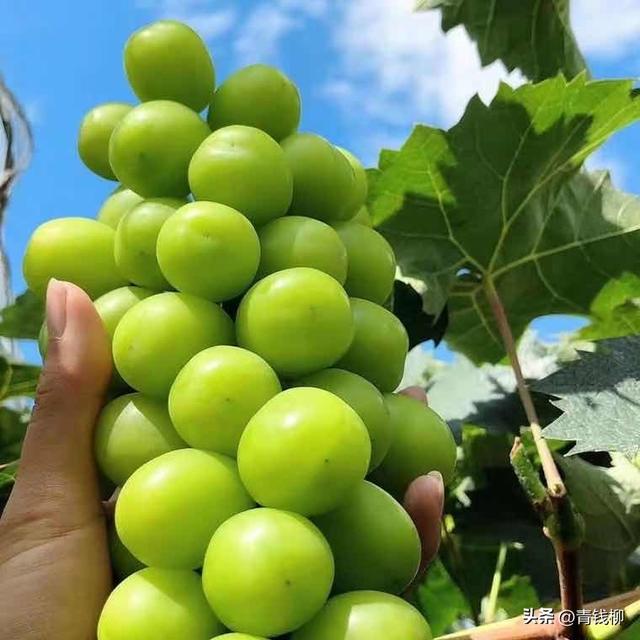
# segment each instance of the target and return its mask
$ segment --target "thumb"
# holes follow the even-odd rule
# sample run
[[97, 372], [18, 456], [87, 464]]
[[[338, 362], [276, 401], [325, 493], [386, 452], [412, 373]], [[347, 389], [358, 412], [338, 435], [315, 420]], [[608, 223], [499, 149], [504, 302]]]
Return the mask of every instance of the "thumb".
[[51, 279], [47, 290], [46, 317], [49, 340], [45, 365], [39, 382], [34, 411], [25, 437], [17, 480], [3, 516], [4, 524], [9, 528], [27, 526], [23, 534], [30, 539], [44, 539], [65, 533], [81, 527], [101, 514], [97, 475], [92, 448], [94, 426], [111, 375], [111, 358], [108, 340], [100, 318], [86, 293], [72, 284]]

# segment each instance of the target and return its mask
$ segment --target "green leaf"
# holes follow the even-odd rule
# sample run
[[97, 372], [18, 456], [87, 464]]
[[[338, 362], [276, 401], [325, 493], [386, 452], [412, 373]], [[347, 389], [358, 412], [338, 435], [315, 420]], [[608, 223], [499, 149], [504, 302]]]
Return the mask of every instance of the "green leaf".
[[12, 462], [19, 458], [28, 420], [28, 416], [25, 412], [12, 409], [2, 406], [0, 409], [0, 464], [4, 464]]
[[587, 81], [582, 75], [569, 82], [560, 77], [514, 90], [503, 84], [489, 107], [474, 97], [460, 122], [448, 132], [418, 125], [401, 150], [372, 179], [369, 205], [375, 224], [393, 245], [403, 276], [423, 282], [425, 311], [437, 315], [447, 299], [449, 307], [448, 343], [475, 362], [500, 360], [504, 351], [482, 284], [491, 280], [500, 295], [516, 339], [536, 316], [557, 313], [588, 314], [595, 296], [609, 279], [640, 268], [640, 200], [614, 189], [607, 174], [578, 173], [583, 160], [616, 131], [640, 117], [640, 101], [631, 96], [631, 81]]
[[568, 454], [593, 451], [618, 452], [633, 456], [640, 452], [640, 440], [637, 435], [640, 422], [640, 385], [638, 365], [640, 361], [640, 336], [632, 336], [599, 341], [595, 353], [581, 352], [580, 358], [535, 385], [536, 390], [558, 398], [552, 402], [563, 414], [543, 430], [545, 437], [576, 442]]
[[591, 307], [592, 323], [579, 331], [579, 337], [585, 340], [599, 340], [610, 338], [621, 337], [640, 333], [640, 277], [630, 273], [624, 273], [620, 278], [610, 281], [604, 286], [595, 299]]
[[10, 375], [6, 385], [4, 387], [1, 399], [6, 399], [14, 397], [31, 397], [35, 394], [42, 367], [20, 363], [10, 363]]
[[575, 506], [584, 518], [586, 537], [582, 550], [583, 561], [588, 584], [610, 589], [628, 556], [640, 544], [640, 471], [628, 460], [618, 454], [612, 458], [613, 466], [609, 468], [597, 467], [577, 457], [569, 458], [555, 457], [563, 473], [566, 486]]
[[0, 310], [0, 336], [18, 339], [37, 339], [41, 327], [44, 314], [44, 309], [43, 302], [30, 291], [26, 292], [18, 296], [13, 304]]
[[471, 618], [472, 611], [464, 595], [452, 579], [440, 560], [438, 560], [429, 567], [425, 583], [418, 590], [418, 600], [421, 609], [428, 621], [434, 636], [438, 636], [450, 630], [454, 623], [464, 618]]
[[423, 0], [417, 4], [416, 10], [442, 8], [442, 29], [448, 31], [462, 24], [472, 40], [476, 42], [483, 66], [500, 59], [509, 70], [518, 68], [534, 82], [554, 76], [560, 72], [570, 79], [586, 69], [586, 63], [580, 51], [570, 24], [569, 0], [480, 0]]
[[536, 608], [540, 606], [538, 596], [529, 576], [513, 575], [502, 583], [500, 587], [496, 609], [502, 613], [497, 619], [505, 619], [522, 615], [525, 608], [531, 607]]

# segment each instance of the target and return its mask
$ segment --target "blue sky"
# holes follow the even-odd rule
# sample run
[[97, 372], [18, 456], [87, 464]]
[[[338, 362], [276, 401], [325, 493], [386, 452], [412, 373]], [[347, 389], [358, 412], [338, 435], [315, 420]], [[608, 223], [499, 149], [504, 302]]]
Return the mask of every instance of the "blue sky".
[[[5, 227], [5, 241], [12, 269], [12, 282], [17, 292], [25, 289], [20, 269], [22, 253], [31, 232], [46, 219], [64, 216], [94, 216], [113, 185], [86, 171], [76, 154], [76, 131], [84, 113], [94, 105], [109, 101], [135, 101], [122, 71], [122, 48], [131, 31], [159, 17], [184, 19], [200, 30], [210, 44], [219, 80], [246, 63], [267, 62], [280, 66], [299, 85], [303, 98], [303, 129], [316, 131], [358, 154], [371, 165], [382, 146], [399, 146], [416, 121], [447, 127], [456, 122], [471, 95], [476, 91], [489, 100], [499, 79], [520, 82], [518, 74], [507, 75], [499, 63], [481, 70], [474, 47], [461, 29], [444, 36], [439, 30], [437, 13], [411, 15], [412, 0], [167, 0], [93, 1], [61, 0], [57, 2], [18, 2], [4, 3], [0, 32], [0, 73], [22, 103], [31, 119], [36, 144], [32, 164], [15, 189]], [[640, 75], [640, 52], [635, 44], [640, 38], [640, 1], [618, 0], [614, 13], [609, 0], [573, 0], [573, 16], [578, 37], [596, 77], [635, 77]], [[591, 166], [611, 168], [616, 183], [628, 191], [640, 193], [640, 177], [635, 170], [637, 150], [640, 146], [640, 127], [636, 126], [617, 134], [594, 159]], [[572, 327], [572, 320], [553, 318], [536, 323], [545, 336]]]

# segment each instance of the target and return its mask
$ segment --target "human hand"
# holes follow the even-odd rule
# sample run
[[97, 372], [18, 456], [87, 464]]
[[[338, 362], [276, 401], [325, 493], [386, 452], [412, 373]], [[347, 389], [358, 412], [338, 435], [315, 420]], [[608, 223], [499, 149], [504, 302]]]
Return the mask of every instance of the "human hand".
[[[0, 618], [0, 629], [13, 640], [87, 640], [94, 637], [99, 613], [112, 585], [107, 546], [105, 514], [101, 503], [93, 451], [93, 430], [111, 374], [111, 360], [108, 341], [100, 320], [90, 300], [82, 290], [71, 284], [52, 280], [47, 293], [48, 354], [38, 389], [35, 409], [25, 438], [19, 476], [0, 523], [0, 589], [4, 595]], [[436, 552], [439, 542], [444, 490], [438, 472], [415, 479], [406, 493], [405, 506], [419, 530], [423, 551], [421, 573]], [[426, 402], [425, 392], [418, 388], [410, 388], [402, 392]]]
[[16, 640], [87, 640], [95, 638], [98, 615], [111, 586], [105, 519], [101, 504], [93, 452], [93, 430], [111, 374], [111, 360], [108, 342], [100, 319], [87, 295], [75, 285], [51, 280], [47, 294], [48, 354], [38, 388], [35, 408], [25, 438], [17, 481], [0, 522], [0, 590], [3, 595], [0, 610], [0, 628], [4, 637]]

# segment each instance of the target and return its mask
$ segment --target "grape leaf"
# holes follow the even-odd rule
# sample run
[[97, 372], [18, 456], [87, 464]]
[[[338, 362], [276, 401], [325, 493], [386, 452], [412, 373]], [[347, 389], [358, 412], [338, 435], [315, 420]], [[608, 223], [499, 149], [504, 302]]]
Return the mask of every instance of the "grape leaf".
[[599, 341], [595, 353], [581, 352], [580, 358], [535, 384], [534, 388], [538, 391], [556, 397], [553, 403], [563, 414], [543, 430], [545, 437], [576, 442], [567, 454], [601, 451], [610, 452], [614, 451], [633, 456], [640, 452], [640, 439], [637, 434], [640, 421], [640, 382], [638, 374], [638, 364], [640, 360], [640, 335]]
[[540, 604], [537, 593], [528, 576], [514, 575], [501, 583], [500, 587], [496, 607], [502, 614], [498, 619], [505, 619], [522, 615], [525, 608], [530, 607], [538, 608]]
[[500, 296], [517, 339], [533, 318], [552, 313], [588, 314], [592, 301], [607, 280], [640, 268], [640, 199], [615, 190], [606, 173], [589, 174], [578, 171], [584, 159], [614, 132], [640, 117], [640, 100], [631, 95], [631, 81], [587, 81], [584, 74], [569, 82], [560, 77], [515, 89], [503, 84], [488, 107], [476, 97], [469, 104], [461, 121], [447, 132], [419, 124], [398, 154], [385, 156], [384, 166], [372, 175], [369, 207], [377, 227], [392, 244], [403, 276], [423, 282], [425, 312], [436, 315], [448, 300], [450, 322], [446, 342], [475, 362], [498, 360], [504, 352], [483, 287], [492, 282]]
[[463, 618], [470, 618], [472, 614], [469, 604], [461, 590], [455, 583], [443, 565], [441, 561], [437, 560], [429, 568], [425, 582], [418, 591], [418, 602], [421, 609], [428, 621], [434, 636], [440, 635], [449, 630], [454, 623]]
[[577, 457], [567, 458], [556, 457], [573, 502], [585, 521], [585, 543], [582, 549], [588, 583], [603, 589], [611, 589], [623, 563], [640, 542], [640, 470], [623, 456], [614, 454], [611, 468], [604, 468], [592, 465]]
[[16, 397], [30, 397], [34, 395], [36, 390], [41, 370], [41, 367], [22, 363], [8, 363], [9, 369], [9, 374], [5, 381], [4, 385], [0, 390], [0, 400]]
[[0, 310], [0, 336], [19, 339], [37, 339], [41, 327], [44, 314], [44, 307], [42, 301], [34, 294], [30, 291], [27, 291], [18, 296], [13, 304]]
[[491, 2], [484, 0], [425, 0], [417, 5], [418, 10], [441, 8], [442, 14], [442, 29], [446, 32], [462, 24], [469, 35], [476, 43], [483, 66], [500, 59], [509, 70], [518, 68], [534, 82], [553, 76], [560, 72], [570, 79], [586, 69], [586, 63], [580, 51], [570, 24], [569, 0], [495, 0]]
[[585, 340], [599, 340], [607, 338], [621, 337], [640, 333], [640, 277], [630, 273], [625, 273], [619, 278], [608, 282], [597, 295], [591, 307], [592, 322], [579, 332], [579, 337]]

